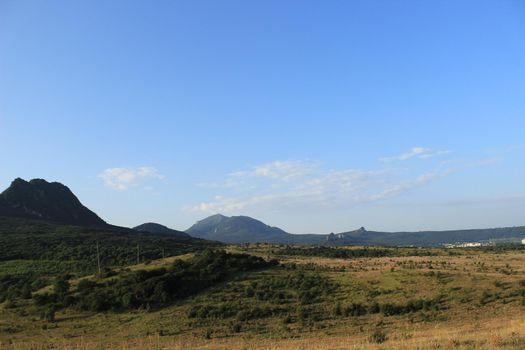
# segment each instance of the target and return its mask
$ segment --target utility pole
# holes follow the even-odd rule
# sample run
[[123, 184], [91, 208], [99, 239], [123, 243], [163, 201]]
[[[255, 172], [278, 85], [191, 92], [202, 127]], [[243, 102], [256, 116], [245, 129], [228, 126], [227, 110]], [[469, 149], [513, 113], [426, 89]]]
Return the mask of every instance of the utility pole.
[[101, 268], [100, 259], [99, 242], [97, 241], [96, 248], [97, 252], [97, 256], [98, 272], [100, 276], [101, 273]]

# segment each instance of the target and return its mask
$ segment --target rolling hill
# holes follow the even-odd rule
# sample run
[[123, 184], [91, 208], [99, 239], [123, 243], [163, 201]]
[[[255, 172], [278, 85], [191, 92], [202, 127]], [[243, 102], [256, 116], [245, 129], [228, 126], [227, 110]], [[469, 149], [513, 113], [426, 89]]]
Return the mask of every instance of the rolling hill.
[[22, 265], [29, 262], [43, 266], [50, 263], [55, 269], [78, 273], [93, 273], [97, 266], [97, 244], [99, 248], [102, 267], [124, 266], [137, 262], [137, 247], [139, 247], [140, 260], [150, 260], [202, 250], [208, 247], [216, 246], [220, 244], [190, 237], [179, 237], [168, 235], [139, 232], [131, 229], [112, 226], [104, 228], [82, 227], [25, 218], [18, 218], [0, 217], [0, 263], [6, 261], [17, 261]]
[[186, 238], [191, 237], [187, 233], [169, 228], [163, 225], [155, 223], [144, 223], [133, 228], [133, 230], [141, 232], [145, 232], [149, 233], [165, 235], [176, 237], [182, 237]]
[[252, 243], [256, 242], [277, 243], [298, 243], [305, 239], [315, 240], [317, 237], [308, 237], [311, 235], [294, 235], [286, 232], [279, 228], [270, 226], [260, 221], [247, 216], [236, 216], [228, 217], [220, 214], [216, 214], [199, 221], [185, 231], [191, 236], [228, 243]]

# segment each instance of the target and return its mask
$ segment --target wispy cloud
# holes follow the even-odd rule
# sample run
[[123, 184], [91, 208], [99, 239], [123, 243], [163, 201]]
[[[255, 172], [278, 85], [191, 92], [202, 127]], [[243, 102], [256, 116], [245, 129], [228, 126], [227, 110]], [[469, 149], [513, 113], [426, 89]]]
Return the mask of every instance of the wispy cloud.
[[290, 180], [305, 176], [313, 170], [315, 166], [309, 162], [293, 160], [291, 161], [276, 161], [255, 166], [248, 170], [239, 171], [228, 174], [232, 177], [258, 177], [274, 179], [287, 181]]
[[122, 168], [118, 167], [105, 169], [99, 176], [103, 181], [105, 185], [117, 190], [125, 190], [131, 187], [137, 186], [149, 179], [163, 179], [164, 177], [154, 167], [146, 167], [130, 168]]
[[238, 179], [228, 178], [222, 181], [208, 182], [199, 183], [198, 185], [199, 187], [215, 189], [228, 189], [239, 188], [243, 185], [243, 181], [239, 181]]
[[419, 176], [414, 179], [406, 181], [386, 187], [383, 191], [375, 195], [368, 197], [368, 201], [374, 201], [386, 199], [397, 196], [412, 189], [423, 186], [433, 181], [447, 176], [459, 170], [451, 168], [445, 170], [439, 171], [435, 171], [423, 174]]
[[227, 188], [223, 188], [224, 193], [212, 199], [186, 208], [193, 211], [211, 213], [221, 212], [230, 214], [274, 210], [301, 209], [309, 208], [314, 209], [333, 209], [350, 207], [358, 204], [376, 202], [399, 196], [416, 188], [421, 187], [455, 172], [453, 168], [428, 171], [409, 179], [395, 180], [392, 174], [384, 170], [336, 169], [325, 169], [318, 164], [305, 161], [282, 161], [264, 164], [242, 171], [230, 173], [225, 180], [243, 178], [243, 190], [250, 184], [250, 190], [238, 192]]
[[419, 147], [414, 147], [409, 151], [400, 155], [385, 157], [379, 159], [384, 162], [401, 161], [412, 159], [412, 158], [425, 159], [438, 156], [443, 155], [450, 153], [449, 151], [443, 150], [434, 150], [429, 148]]

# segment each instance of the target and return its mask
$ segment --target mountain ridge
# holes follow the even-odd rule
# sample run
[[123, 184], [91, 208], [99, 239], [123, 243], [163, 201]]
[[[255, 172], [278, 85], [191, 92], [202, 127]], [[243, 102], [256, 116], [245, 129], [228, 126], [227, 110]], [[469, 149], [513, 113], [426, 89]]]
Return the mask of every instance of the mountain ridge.
[[437, 246], [449, 244], [496, 240], [516, 242], [525, 237], [525, 226], [479, 229], [434, 231], [409, 231], [391, 232], [369, 231], [363, 227], [355, 230], [338, 233], [322, 234], [291, 234], [279, 228], [268, 225], [258, 220], [245, 216], [234, 216], [228, 217], [221, 214], [216, 214], [198, 221], [185, 232], [196, 237], [215, 240], [227, 243], [270, 243], [293, 244], [344, 245], [368, 245]]
[[20, 178], [16, 178], [7, 189], [0, 193], [0, 216], [47, 220], [66, 224], [95, 227], [105, 227], [110, 226], [95, 213], [83, 205], [68, 187], [58, 182], [49, 182], [43, 179], [34, 179], [27, 181]]
[[49, 182], [43, 179], [34, 179], [27, 181], [17, 177], [7, 189], [0, 193], [0, 217], [27, 218], [77, 226], [106, 228], [122, 231], [131, 231], [165, 235], [182, 238], [197, 238], [229, 243], [258, 243], [332, 245], [336, 246], [349, 245], [431, 246], [473, 242], [520, 242], [525, 236], [525, 226], [478, 229], [435, 231], [411, 231], [391, 232], [369, 231], [362, 227], [357, 230], [326, 234], [291, 234], [278, 227], [268, 225], [262, 221], [243, 215], [230, 217], [220, 214], [216, 214], [198, 221], [184, 232], [171, 229], [160, 224], [149, 222], [138, 226], [133, 229], [110, 225], [89, 209], [83, 205], [68, 187], [58, 182]]
[[270, 226], [256, 219], [246, 216], [236, 216], [228, 217], [221, 214], [215, 214], [199, 221], [186, 230], [185, 232], [194, 237], [221, 241], [227, 243], [253, 243], [262, 241], [272, 243], [278, 243], [286, 240], [292, 235], [279, 228]]

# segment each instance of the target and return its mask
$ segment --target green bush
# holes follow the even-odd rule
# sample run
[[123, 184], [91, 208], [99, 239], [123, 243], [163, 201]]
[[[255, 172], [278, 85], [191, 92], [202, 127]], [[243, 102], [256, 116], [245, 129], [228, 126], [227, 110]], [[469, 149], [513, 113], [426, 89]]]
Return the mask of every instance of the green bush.
[[361, 316], [366, 314], [368, 309], [364, 306], [358, 303], [352, 303], [352, 304], [346, 307], [345, 306], [344, 312], [345, 316]]
[[343, 313], [342, 307], [340, 303], [338, 302], [337, 302], [334, 307], [334, 311], [333, 312], [334, 316], [341, 316]]
[[241, 324], [237, 322], [237, 323], [232, 324], [231, 328], [232, 332], [237, 333], [239, 333], [240, 332], [242, 328]]
[[49, 322], [53, 322], [55, 321], [55, 317], [56, 309], [54, 305], [51, 305], [42, 310], [41, 314], [41, 318], [46, 321]]
[[369, 340], [372, 343], [381, 344], [387, 341], [388, 339], [387, 335], [382, 329], [378, 328], [370, 335]]
[[53, 285], [55, 294], [57, 295], [59, 299], [64, 299], [67, 294], [69, 290], [70, 285], [67, 276], [62, 276], [58, 278], [57, 278], [54, 283]]
[[82, 293], [88, 293], [93, 289], [97, 287], [97, 283], [93, 281], [87, 279], [83, 279], [81, 280], [80, 280], [77, 286], [77, 292]]
[[369, 306], [368, 311], [371, 314], [379, 313], [380, 311], [380, 305], [376, 302], [374, 302]]

